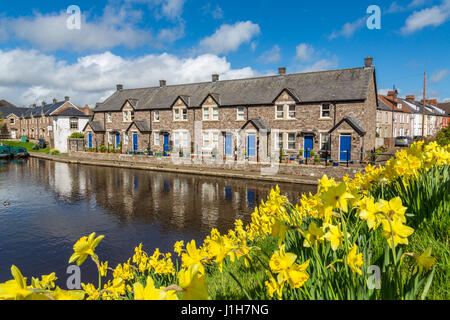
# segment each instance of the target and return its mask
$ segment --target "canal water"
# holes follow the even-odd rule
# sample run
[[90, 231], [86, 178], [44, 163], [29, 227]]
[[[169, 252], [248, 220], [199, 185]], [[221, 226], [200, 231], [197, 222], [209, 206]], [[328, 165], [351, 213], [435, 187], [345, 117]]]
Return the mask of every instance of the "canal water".
[[[254, 208], [266, 198], [274, 184], [264, 182], [236, 179], [229, 179], [191, 175], [69, 164], [31, 158], [27, 160], [0, 161], [0, 283], [11, 279], [10, 266], [15, 264], [29, 280], [34, 276], [55, 272], [59, 279], [56, 283], [66, 290], [68, 260], [73, 252], [72, 246], [79, 238], [92, 232], [106, 236], [95, 251], [102, 261], [108, 261], [111, 268], [133, 256], [135, 246], [142, 242], [145, 251], [151, 254], [156, 247], [163, 252], [171, 251], [175, 242], [179, 240], [189, 241], [193, 239], [200, 243], [213, 227], [225, 233], [232, 227], [236, 218], [248, 223]], [[303, 192], [315, 191], [315, 187], [290, 184], [279, 184], [281, 191], [295, 204]], [[98, 279], [93, 261], [87, 260], [81, 267], [82, 283], [94, 282]]]

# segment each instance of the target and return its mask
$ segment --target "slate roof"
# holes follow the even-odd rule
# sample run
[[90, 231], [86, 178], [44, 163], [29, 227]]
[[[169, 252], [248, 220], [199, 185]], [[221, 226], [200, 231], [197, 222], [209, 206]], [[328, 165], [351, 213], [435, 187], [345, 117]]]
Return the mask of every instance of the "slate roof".
[[365, 129], [363, 127], [359, 121], [352, 115], [348, 115], [341, 119], [328, 133], [330, 134], [341, 125], [344, 121], [348, 123], [360, 136], [364, 136], [366, 133]]
[[267, 130], [265, 131], [270, 132], [270, 127], [265, 123], [261, 117], [257, 117], [257, 118], [250, 119], [246, 121], [246, 122], [241, 128], [241, 130], [245, 128], [251, 122], [258, 131], [263, 130]]
[[77, 117], [89, 117], [89, 116], [77, 109], [72, 107], [70, 107], [54, 115], [56, 116], [60, 116]]
[[127, 129], [127, 133], [134, 124], [141, 133], [145, 133], [152, 132], [151, 126], [149, 124], [146, 120], [134, 120]]
[[[397, 104], [395, 104], [393, 99], [389, 96], [382, 95], [378, 94], [379, 107], [382, 103], [383, 107], [387, 107], [391, 110], [389, 111], [412, 113], [411, 109], [406, 107], [405, 103], [402, 99], [398, 98], [397, 99]], [[400, 108], [397, 107], [400, 106]]]
[[439, 102], [438, 107], [444, 110], [447, 114], [448, 115], [450, 115], [450, 102], [445, 102], [447, 103], [440, 103]]
[[280, 75], [244, 79], [226, 80], [221, 81], [152, 87], [137, 89], [123, 89], [114, 93], [102, 103], [98, 103], [93, 112], [120, 111], [126, 99], [134, 99], [139, 101], [135, 110], [162, 109], [169, 109], [178, 96], [188, 96], [190, 101], [190, 107], [198, 107], [209, 93], [219, 102], [220, 106], [257, 105], [273, 104], [273, 99], [284, 89], [288, 89], [293, 92], [300, 102], [364, 101], [367, 97], [370, 81], [374, 74], [374, 68], [358, 68]]
[[[418, 101], [414, 101], [410, 100], [400, 99], [406, 107], [407, 107], [414, 113], [418, 113], [422, 114], [423, 107], [423, 103]], [[441, 115], [432, 108], [427, 104], [426, 103], [425, 114], [426, 115]]]
[[106, 131], [104, 126], [102, 122], [100, 121], [89, 121], [83, 129], [82, 131], [85, 131], [86, 127], [89, 125], [95, 133], [96, 132], [104, 132]]
[[61, 101], [55, 103], [38, 106], [37, 107], [29, 108], [24, 114], [24, 118], [31, 118], [31, 116], [36, 117], [34, 118], [40, 117], [42, 116], [42, 112], [45, 116], [51, 115], [50, 114], [56, 110], [66, 102], [67, 101]]

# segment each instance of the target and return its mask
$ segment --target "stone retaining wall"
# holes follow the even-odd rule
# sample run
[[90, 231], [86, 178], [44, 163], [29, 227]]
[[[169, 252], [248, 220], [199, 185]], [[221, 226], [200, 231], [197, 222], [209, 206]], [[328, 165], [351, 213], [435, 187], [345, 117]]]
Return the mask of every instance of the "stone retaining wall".
[[208, 169], [221, 169], [229, 171], [242, 171], [259, 173], [264, 176], [276, 175], [278, 174], [320, 178], [325, 174], [330, 177], [340, 180], [347, 174], [352, 178], [356, 172], [360, 171], [363, 167], [347, 167], [343, 164], [336, 167], [320, 165], [302, 165], [296, 164], [276, 163], [272, 166], [267, 163], [260, 163], [243, 161], [239, 162], [232, 161], [226, 162], [218, 160], [208, 159], [194, 159], [173, 157], [152, 157], [141, 155], [136, 155], [105, 153], [83, 152], [69, 152], [69, 156], [82, 160], [97, 161], [108, 161], [127, 162], [139, 164], [146, 164], [158, 167], [173, 166], [183, 168], [198, 168], [199, 170]]

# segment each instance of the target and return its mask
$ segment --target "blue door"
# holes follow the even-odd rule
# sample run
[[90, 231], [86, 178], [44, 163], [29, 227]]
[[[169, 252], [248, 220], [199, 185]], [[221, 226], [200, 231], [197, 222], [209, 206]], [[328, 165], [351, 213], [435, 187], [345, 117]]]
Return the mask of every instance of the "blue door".
[[170, 135], [166, 134], [164, 136], [163, 148], [164, 146], [164, 152], [169, 152], [169, 136]]
[[120, 134], [118, 133], [116, 133], [116, 140], [115, 138], [116, 146], [115, 144], [116, 149], [118, 149], [120, 144]]
[[256, 136], [254, 135], [248, 135], [247, 144], [247, 153], [248, 157], [255, 157], [256, 151]]
[[313, 136], [304, 136], [304, 152], [305, 158], [309, 158], [311, 157], [310, 154], [311, 150], [313, 150]]
[[89, 133], [88, 136], [88, 146], [91, 150], [92, 148], [92, 133]]
[[136, 152], [138, 151], [138, 135], [137, 133], [133, 133], [133, 151]]
[[225, 137], [225, 155], [232, 155], [232, 135], [227, 134]]
[[340, 138], [340, 161], [347, 161], [347, 157], [348, 155], [348, 160], [351, 160], [351, 135], [341, 135]]

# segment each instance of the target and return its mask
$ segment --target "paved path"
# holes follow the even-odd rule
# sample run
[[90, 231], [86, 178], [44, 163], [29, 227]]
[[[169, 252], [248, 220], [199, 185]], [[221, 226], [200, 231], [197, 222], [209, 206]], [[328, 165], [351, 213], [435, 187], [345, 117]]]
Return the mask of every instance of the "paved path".
[[166, 172], [189, 174], [194, 174], [208, 176], [213, 176], [227, 178], [233, 178], [274, 182], [292, 183], [306, 185], [318, 185], [318, 177], [283, 175], [280, 174], [268, 176], [264, 176], [256, 172], [234, 170], [214, 169], [210, 168], [206, 169], [190, 168], [169, 164], [162, 166], [157, 166], [144, 163], [126, 161], [106, 160], [100, 160], [96, 161], [71, 157], [67, 155], [51, 155], [33, 152], [29, 152], [31, 157], [68, 163], [77, 164], [103, 166], [125, 168]]

